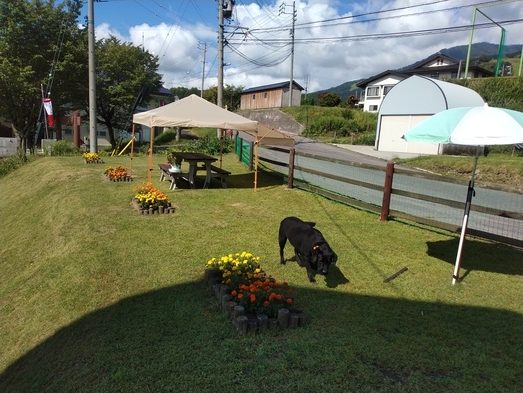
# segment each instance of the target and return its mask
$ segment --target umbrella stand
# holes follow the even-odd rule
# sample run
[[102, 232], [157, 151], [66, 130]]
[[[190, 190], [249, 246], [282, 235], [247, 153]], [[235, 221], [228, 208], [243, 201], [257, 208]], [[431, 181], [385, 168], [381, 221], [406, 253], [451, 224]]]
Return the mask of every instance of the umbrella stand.
[[474, 163], [471, 180], [469, 182], [465, 207], [462, 226], [459, 244], [457, 254], [453, 276], [452, 282], [453, 286], [459, 278], [459, 273], [463, 246], [466, 235], [466, 232], [472, 197], [475, 196], [474, 185], [474, 180], [477, 164], [479, 153], [479, 146], [477, 146], [476, 151]]

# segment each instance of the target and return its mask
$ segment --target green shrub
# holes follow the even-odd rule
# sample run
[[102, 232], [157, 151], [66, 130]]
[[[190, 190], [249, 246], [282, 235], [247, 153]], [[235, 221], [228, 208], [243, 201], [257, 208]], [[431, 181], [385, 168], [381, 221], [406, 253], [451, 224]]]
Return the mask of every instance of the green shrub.
[[342, 108], [341, 115], [344, 119], [349, 120], [353, 119], [355, 115], [354, 114], [355, 111], [354, 111], [350, 109], [343, 109]]
[[22, 158], [18, 155], [15, 155], [7, 157], [0, 157], [0, 178], [12, 172], [26, 164], [35, 160], [39, 157], [38, 156], [32, 155], [28, 155]]
[[154, 144], [157, 145], [167, 144], [171, 143], [176, 140], [176, 130], [172, 129], [168, 129], [156, 137], [154, 139]]
[[79, 155], [82, 151], [72, 143], [68, 142], [64, 140], [58, 140], [50, 145], [51, 155], [56, 156], [64, 156]]
[[361, 133], [357, 135], [353, 142], [355, 145], [359, 145], [372, 146], [375, 144], [375, 139], [376, 135], [375, 130], [371, 132]]
[[167, 151], [167, 161], [174, 164], [174, 152], [197, 152], [213, 156], [219, 154], [221, 149], [223, 154], [232, 152], [234, 148], [234, 143], [232, 139], [224, 137], [222, 141], [213, 134], [206, 134], [198, 139], [194, 140], [187, 144], [179, 145], [175, 145]]
[[330, 134], [335, 133], [340, 136], [347, 135], [350, 131], [349, 127], [350, 125], [349, 121], [341, 117], [327, 116], [323, 116], [318, 118], [315, 122], [310, 125], [308, 129], [304, 130], [303, 134], [310, 137]]

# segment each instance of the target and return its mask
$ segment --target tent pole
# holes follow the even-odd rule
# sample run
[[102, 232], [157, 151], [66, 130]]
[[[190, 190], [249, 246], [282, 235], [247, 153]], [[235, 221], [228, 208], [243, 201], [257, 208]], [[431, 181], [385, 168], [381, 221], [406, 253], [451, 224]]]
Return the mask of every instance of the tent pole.
[[479, 146], [477, 146], [476, 151], [473, 169], [471, 179], [468, 188], [464, 214], [460, 238], [453, 275], [452, 284], [453, 286], [459, 278], [459, 273], [463, 246], [466, 235], [466, 231], [468, 222], [472, 197], [475, 196], [474, 185], [474, 180], [477, 164], [479, 153]]
[[220, 169], [222, 169], [222, 161], [223, 143], [223, 128], [220, 128], [220, 160]]
[[133, 123], [132, 126], [132, 136], [131, 141], [132, 141], [131, 145], [130, 162], [130, 176], [132, 176], [133, 158], [134, 149], [135, 131], [135, 123]]

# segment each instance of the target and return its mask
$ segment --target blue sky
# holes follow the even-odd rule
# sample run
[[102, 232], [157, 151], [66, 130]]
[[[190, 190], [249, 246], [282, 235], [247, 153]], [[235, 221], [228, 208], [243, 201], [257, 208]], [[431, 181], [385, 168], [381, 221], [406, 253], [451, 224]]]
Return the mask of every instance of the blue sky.
[[[466, 29], [436, 34], [438, 30], [471, 25], [475, 5], [482, 12], [476, 12], [476, 24], [489, 22], [487, 17], [497, 22], [523, 20], [523, 0], [397, 0], [393, 1], [379, 0], [294, 0], [296, 12], [293, 78], [310, 92], [339, 85], [350, 80], [370, 77], [388, 69], [396, 69], [413, 63], [445, 48], [469, 43], [470, 31]], [[166, 88], [180, 86], [201, 88], [202, 80], [205, 88], [217, 85], [217, 50], [218, 4], [217, 0], [107, 0], [94, 3], [96, 40], [113, 35], [122, 40], [145, 48], [159, 57], [160, 71]], [[289, 80], [291, 71], [291, 35], [293, 0], [236, 0], [232, 19], [225, 24], [225, 36], [228, 42], [224, 52], [224, 62], [229, 63], [224, 72], [224, 83], [246, 88]], [[506, 44], [523, 44], [523, 21], [502, 24], [507, 31]], [[499, 43], [500, 29], [496, 27], [475, 30], [472, 42]], [[87, 14], [87, 2], [82, 12], [81, 21]]]

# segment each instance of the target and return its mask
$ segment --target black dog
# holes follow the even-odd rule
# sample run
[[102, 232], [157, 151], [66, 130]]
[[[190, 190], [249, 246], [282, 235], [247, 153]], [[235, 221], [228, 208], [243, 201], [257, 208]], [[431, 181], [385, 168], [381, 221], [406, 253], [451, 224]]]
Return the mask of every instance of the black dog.
[[310, 282], [315, 282], [315, 272], [325, 275], [327, 275], [330, 264], [334, 264], [337, 260], [337, 255], [331, 248], [319, 230], [314, 228], [315, 222], [305, 222], [298, 218], [294, 217], [287, 217], [281, 221], [279, 232], [280, 263], [285, 265], [284, 253], [284, 249], [287, 239], [294, 248], [297, 262], [301, 267], [306, 267], [308, 277]]

